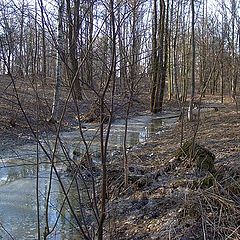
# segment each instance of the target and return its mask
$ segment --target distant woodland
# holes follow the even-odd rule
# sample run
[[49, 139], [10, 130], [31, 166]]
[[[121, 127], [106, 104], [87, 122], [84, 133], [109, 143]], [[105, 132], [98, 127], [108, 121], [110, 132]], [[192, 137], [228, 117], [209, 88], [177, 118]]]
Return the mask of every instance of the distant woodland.
[[[106, 220], [108, 216], [109, 184], [109, 176], [113, 177], [121, 171], [122, 182], [116, 177], [117, 185], [112, 188], [116, 193], [118, 189], [124, 189], [124, 193], [128, 193], [128, 187], [133, 178], [140, 184], [138, 174], [130, 177], [128, 147], [126, 143], [128, 128], [128, 122], [133, 105], [138, 112], [137, 106], [141, 101], [151, 116], [164, 112], [166, 103], [174, 102], [184, 118], [184, 110], [188, 111], [187, 126], [196, 120], [194, 113], [197, 101], [199, 107], [203, 99], [217, 99], [219, 104], [231, 101], [237, 113], [240, 93], [240, 1], [236, 0], [54, 0], [18, 0], [0, 0], [0, 130], [13, 134], [14, 141], [21, 138], [25, 131], [31, 132], [31, 136], [46, 156], [51, 170], [49, 177], [52, 181], [53, 172], [60, 184], [64, 196], [62, 206], [66, 203], [77, 230], [84, 239], [104, 239], [106, 232]], [[91, 186], [91, 190], [86, 190], [91, 209], [84, 212], [82, 207], [76, 210], [69, 199], [69, 193], [63, 182], [56, 166], [58, 148], [61, 148], [67, 162], [66, 170], [73, 166], [72, 183], [76, 184], [78, 206], [82, 206], [81, 192], [78, 187], [79, 179], [86, 181], [85, 174], [90, 172], [89, 182], [83, 186]], [[121, 105], [122, 109], [118, 114], [125, 123], [122, 158], [117, 170], [110, 167], [108, 147], [110, 130], [116, 115], [115, 111]], [[79, 153], [78, 149], [68, 153], [59, 133], [64, 126], [70, 127], [71, 118], [78, 124], [79, 140], [85, 149], [85, 154]], [[88, 128], [81, 124], [86, 123], [98, 122], [99, 166], [94, 166], [89, 142], [85, 141], [84, 131]], [[38, 217], [38, 239], [48, 239], [55, 227], [49, 227], [48, 210], [50, 205], [51, 181], [46, 191], [45, 218], [42, 223]], [[47, 136], [54, 133], [55, 141], [47, 147], [40, 141], [42, 132]], [[233, 201], [221, 200], [219, 214], [214, 226], [220, 226], [223, 202], [230, 207]], [[207, 154], [212, 161], [215, 157], [211, 152], [197, 145], [202, 152]], [[188, 156], [192, 157], [191, 149], [195, 149], [194, 139], [188, 146]], [[93, 227], [89, 229], [87, 220], [90, 214], [94, 219]], [[42, 126], [51, 128], [52, 131], [40, 131]], [[169, 173], [176, 162], [169, 162]], [[237, 125], [236, 120], [225, 132]], [[66, 121], [65, 116], [70, 113], [75, 112]], [[150, 159], [156, 153], [144, 156]], [[165, 145], [174, 138], [170, 136]], [[189, 137], [196, 137], [198, 121], [195, 134]], [[58, 218], [63, 213], [60, 208]], [[37, 174], [40, 164], [37, 161]], [[206, 129], [206, 141], [209, 140]], [[239, 232], [239, 226], [233, 232]], [[232, 151], [240, 151], [237, 147]], [[183, 157], [182, 151], [178, 157]], [[40, 229], [44, 224], [45, 230]], [[25, 120], [21, 122], [20, 116]], [[173, 200], [170, 204], [175, 205]], [[38, 212], [40, 207], [38, 201]]]
[[52, 109], [52, 118], [58, 118], [58, 102], [61, 95], [61, 85], [69, 88], [74, 99], [80, 100], [84, 98], [84, 92], [91, 91], [98, 99], [103, 99], [108, 91], [114, 99], [115, 94], [123, 94], [129, 98], [133, 98], [138, 92], [141, 87], [149, 91], [150, 102], [149, 109], [153, 112], [162, 112], [163, 98], [185, 100], [190, 96], [193, 100], [197, 94], [204, 96], [205, 94], [220, 95], [223, 101], [225, 95], [231, 96], [234, 101], [239, 89], [238, 85], [240, 44], [239, 11], [239, 2], [235, 0], [221, 0], [213, 2], [206, 0], [199, 1], [169, 0], [150, 1], [142, 0], [90, 1], [72, 0], [47, 1], [39, 0], [28, 2], [24, 0], [16, 2], [4, 0], [0, 4], [0, 16], [1, 20], [0, 29], [0, 73], [26, 79], [28, 81], [55, 85]]

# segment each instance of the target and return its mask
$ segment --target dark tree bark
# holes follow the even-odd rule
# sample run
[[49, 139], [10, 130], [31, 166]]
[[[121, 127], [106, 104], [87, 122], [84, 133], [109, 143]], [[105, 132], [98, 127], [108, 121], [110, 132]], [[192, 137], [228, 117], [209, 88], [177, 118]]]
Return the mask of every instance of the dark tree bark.
[[195, 39], [195, 7], [194, 0], [191, 0], [191, 8], [192, 16], [191, 29], [191, 33], [192, 51], [192, 59], [191, 76], [191, 96], [189, 104], [188, 115], [188, 120], [191, 121], [193, 120], [193, 106], [195, 94], [195, 67], [196, 63]]
[[42, 75], [44, 83], [45, 83], [47, 74], [47, 68], [46, 51], [47, 53], [46, 48], [46, 35], [45, 24], [44, 13], [44, 9], [43, 0], [40, 0], [41, 17], [42, 36]]
[[151, 112], [155, 113], [163, 111], [163, 103], [165, 87], [166, 76], [168, 59], [168, 11], [169, 1], [160, 0], [160, 16], [158, 22], [157, 11], [158, 11], [157, 6], [157, 0], [154, 1], [153, 18], [153, 34], [152, 39], [153, 37], [152, 56], [152, 78], [151, 101]]
[[71, 6], [71, 2], [70, 0], [66, 0], [67, 6], [68, 27], [68, 31], [69, 51], [69, 59], [68, 74], [70, 81], [74, 86], [73, 91], [73, 95], [74, 99], [81, 100], [82, 98], [82, 90], [80, 82], [78, 65], [77, 52], [77, 46], [79, 34], [80, 24], [80, 0], [74, 0], [74, 4], [75, 5]]

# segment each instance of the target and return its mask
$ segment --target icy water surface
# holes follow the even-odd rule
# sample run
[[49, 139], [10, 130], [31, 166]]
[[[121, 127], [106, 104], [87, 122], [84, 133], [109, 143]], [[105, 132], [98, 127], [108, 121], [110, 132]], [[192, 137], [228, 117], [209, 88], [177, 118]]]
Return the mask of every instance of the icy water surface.
[[[37, 158], [37, 149], [36, 144], [26, 144], [26, 145], [8, 149], [0, 148], [0, 239], [6, 240], [10, 239], [23, 240], [32, 240], [37, 239], [37, 203], [36, 190], [37, 170], [36, 166]], [[77, 232], [78, 232], [66, 203], [59, 219], [57, 219], [61, 208], [64, 197], [56, 176], [53, 174], [48, 217], [50, 228], [54, 225], [57, 220], [57, 225], [53, 232], [47, 239], [50, 240], [56, 240], [79, 239]], [[167, 125], [173, 125], [177, 120], [177, 116], [171, 113], [157, 116], [149, 116], [145, 115], [136, 117], [129, 120], [128, 125], [127, 144], [129, 147], [145, 141], [153, 134], [160, 133], [164, 130]], [[45, 154], [40, 149], [38, 152], [38, 159], [41, 163], [39, 169], [39, 192], [39, 206], [40, 212], [39, 217], [41, 224], [41, 235], [44, 230], [46, 197], [49, 184], [50, 165]], [[111, 129], [109, 144], [109, 150], [121, 150], [124, 138], [125, 120], [116, 120]], [[62, 143], [66, 152], [71, 157], [74, 149], [84, 150], [79, 134], [78, 130], [61, 134]], [[87, 143], [91, 145], [90, 151], [98, 153], [99, 145], [99, 138], [96, 126], [87, 123], [84, 132]], [[71, 180], [61, 169], [62, 165], [60, 163], [59, 168], [61, 178], [65, 186], [69, 186]], [[53, 139], [43, 138], [42, 142], [45, 146], [49, 154], [51, 154], [53, 142]], [[73, 187], [68, 194], [70, 199], [74, 202], [75, 195]], [[63, 155], [60, 150], [58, 154], [58, 161], [63, 161]]]

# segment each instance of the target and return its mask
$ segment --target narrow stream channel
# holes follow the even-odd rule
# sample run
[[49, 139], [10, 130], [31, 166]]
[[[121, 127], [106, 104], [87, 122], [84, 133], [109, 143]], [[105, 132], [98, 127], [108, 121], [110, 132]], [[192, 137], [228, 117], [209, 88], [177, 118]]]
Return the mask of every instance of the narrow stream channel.
[[[17, 146], [12, 149], [0, 149], [0, 239], [7, 240], [13, 239], [20, 240], [32, 240], [37, 239], [37, 220], [36, 187], [36, 175], [37, 171], [36, 167], [37, 149], [35, 144], [27, 144], [23, 146]], [[177, 122], [177, 116], [172, 113], [168, 113], [158, 116], [148, 116], [146, 115], [135, 117], [129, 120], [127, 143], [129, 147], [145, 141], [152, 135], [157, 133], [161, 133], [167, 126], [172, 125]], [[70, 240], [78, 239], [76, 227], [67, 207], [65, 207], [52, 234], [46, 239], [53, 240]], [[39, 188], [40, 222], [45, 223], [45, 210], [46, 198], [49, 182], [49, 174], [50, 168], [46, 158], [42, 151], [39, 151], [40, 168], [39, 177]], [[61, 208], [64, 196], [55, 175], [53, 177], [48, 218], [50, 228], [53, 226], [57, 219], [59, 211]], [[121, 150], [124, 136], [124, 120], [116, 120], [112, 127], [109, 144], [109, 150]], [[61, 138], [66, 150], [71, 155], [74, 149], [83, 149], [78, 130], [75, 131], [62, 133]], [[87, 141], [91, 143], [91, 151], [97, 152], [99, 148], [99, 136], [93, 137], [97, 130], [95, 125], [87, 124], [84, 133]], [[53, 139], [44, 138], [43, 143], [48, 146], [50, 152]], [[63, 174], [63, 181], [65, 185], [69, 184], [71, 179]], [[74, 202], [74, 190], [70, 190], [69, 196]], [[42, 223], [41, 232], [45, 229]], [[59, 158], [61, 159], [62, 155], [60, 151]]]

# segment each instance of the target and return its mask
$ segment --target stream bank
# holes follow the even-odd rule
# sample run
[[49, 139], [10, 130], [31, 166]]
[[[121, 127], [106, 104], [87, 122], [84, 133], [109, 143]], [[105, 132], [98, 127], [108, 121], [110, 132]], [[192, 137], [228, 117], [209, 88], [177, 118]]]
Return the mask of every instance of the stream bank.
[[[211, 239], [226, 239], [229, 235], [234, 239], [239, 239], [239, 183], [240, 125], [239, 115], [234, 112], [234, 107], [226, 104], [226, 107], [217, 112], [213, 111], [202, 116], [199, 131], [197, 135], [197, 142], [212, 151], [216, 155], [215, 166], [219, 176], [211, 179], [212, 183], [204, 187], [199, 185], [192, 187], [192, 178], [198, 179], [190, 168], [183, 162], [178, 165], [171, 165], [172, 154], [179, 147], [181, 124], [170, 125], [166, 124], [156, 127], [162, 131], [149, 135], [149, 128], [142, 128], [141, 134], [135, 132], [139, 143], [129, 150], [129, 162], [133, 167], [138, 166], [146, 181], [141, 184], [130, 184], [128, 189], [120, 193], [117, 197], [109, 198], [108, 207], [110, 217], [106, 222], [108, 234], [105, 239], [169, 239], [203, 239], [204, 234]], [[3, 182], [3, 194], [1, 194], [1, 224], [15, 236], [21, 236], [21, 239], [35, 239], [34, 235], [36, 232], [34, 220], [36, 216], [36, 207], [34, 201], [35, 186], [31, 184], [37, 180], [33, 177], [35, 167], [27, 171], [18, 166], [15, 172], [11, 170], [12, 176], [7, 182]], [[60, 227], [50, 239], [77, 239], [76, 230], [69, 222], [70, 213], [67, 210], [61, 220]], [[52, 202], [50, 214], [52, 224], [56, 219], [57, 213], [56, 208], [57, 204], [62, 201], [61, 191], [58, 184], [54, 180], [52, 196], [57, 196]], [[196, 125], [196, 121], [191, 123], [184, 123], [184, 141], [192, 137]], [[41, 175], [41, 189], [46, 189], [48, 182], [47, 166], [43, 164]], [[22, 144], [25, 155], [21, 157], [25, 164], [30, 164], [26, 159], [28, 154], [26, 146]], [[46, 192], [42, 191], [41, 209], [44, 209], [44, 197]], [[65, 141], [69, 142], [72, 137], [69, 131], [65, 136]], [[72, 151], [78, 144], [78, 139], [76, 141], [69, 150]], [[4, 231], [0, 231], [3, 239], [8, 239]], [[20, 223], [25, 218], [24, 228]], [[3, 172], [1, 180], [5, 181], [4, 174]], [[17, 153], [14, 149], [10, 149], [13, 153]], [[5, 164], [2, 169], [6, 171]], [[19, 202], [15, 200], [20, 196]], [[5, 213], [7, 217], [3, 218]]]
[[[46, 198], [50, 183], [51, 165], [42, 149], [33, 142], [29, 141], [28, 143], [16, 145], [11, 148], [7, 147], [1, 149], [0, 182], [0, 207], [1, 221], [0, 236], [4, 239], [19, 239], [23, 240], [36, 239], [37, 217], [37, 199], [36, 195], [37, 191], [37, 155], [39, 163], [38, 182], [39, 203], [41, 228], [42, 233], [46, 216]], [[65, 156], [63, 151], [59, 148], [56, 155], [56, 167], [60, 175], [53, 174], [51, 182], [51, 186], [48, 216], [49, 224], [52, 228], [57, 220], [58, 224], [54, 231], [48, 238], [49, 240], [78, 239], [79, 235], [78, 228], [72, 216], [66, 203], [63, 205], [64, 195], [58, 180], [59, 176], [65, 187], [70, 189], [69, 198], [75, 209], [79, 208], [77, 201], [78, 197], [76, 188], [71, 186], [72, 177], [65, 173]], [[170, 112], [166, 112], [160, 115], [149, 115], [147, 112], [129, 119], [127, 144], [129, 149], [138, 143], [144, 143], [157, 132], [159, 134], [168, 128], [171, 128], [176, 122], [178, 116]], [[61, 142], [64, 146], [64, 149], [71, 160], [73, 151], [77, 149], [81, 152], [85, 151], [84, 147], [80, 138], [78, 129], [73, 130], [60, 133]], [[124, 132], [125, 120], [118, 119], [114, 123], [110, 131], [109, 152], [122, 151], [122, 145], [124, 137]], [[85, 140], [91, 145], [90, 150], [93, 155], [99, 153], [99, 142], [98, 129], [97, 125], [89, 124], [84, 124], [84, 132]], [[40, 141], [43, 145], [50, 156], [54, 145], [54, 138], [46, 135], [42, 135]], [[62, 215], [58, 218], [60, 210]], [[83, 205], [89, 205], [86, 201]], [[84, 211], [88, 212], [88, 208]]]
[[[184, 161], [174, 165], [172, 160], [174, 153], [179, 146], [181, 133], [181, 124], [176, 125], [164, 132], [164, 134], [153, 136], [146, 144], [140, 144], [133, 149], [129, 156], [130, 165], [141, 166], [145, 171], [143, 178], [147, 178], [148, 175], [156, 176], [152, 173], [158, 173], [156, 178], [153, 177], [142, 185], [133, 184], [118, 198], [112, 201], [109, 205], [112, 214], [109, 220], [110, 225], [115, 228], [112, 239], [127, 239], [131, 240], [144, 239], [171, 239], [175, 240], [206, 239], [240, 239], [240, 232], [239, 228], [240, 224], [240, 161], [240, 115], [235, 112], [235, 106], [232, 104], [227, 104], [219, 111], [211, 111], [201, 117], [199, 129], [196, 139], [197, 143], [209, 149], [216, 157], [214, 164], [216, 170], [215, 174], [207, 174], [205, 180], [203, 177], [196, 174], [195, 169], [189, 166], [187, 157]], [[193, 135], [196, 125], [196, 121], [191, 123], [185, 122], [183, 130], [184, 141], [189, 140]]]

